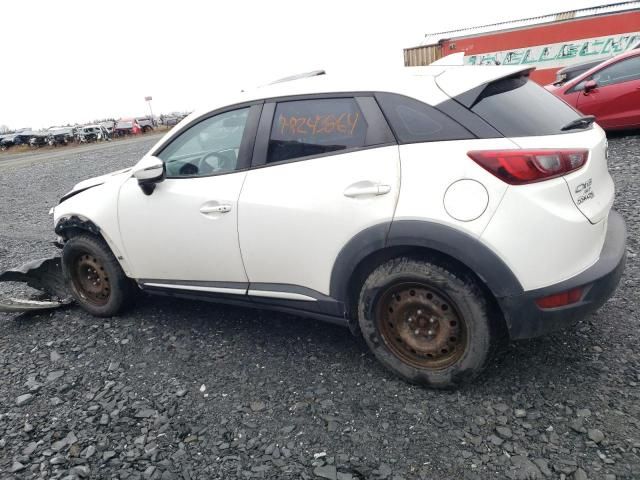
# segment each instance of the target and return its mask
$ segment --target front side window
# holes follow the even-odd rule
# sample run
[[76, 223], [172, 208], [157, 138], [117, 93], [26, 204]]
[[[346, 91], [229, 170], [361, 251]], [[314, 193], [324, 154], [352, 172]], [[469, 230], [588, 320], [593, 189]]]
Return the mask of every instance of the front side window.
[[593, 74], [592, 78], [600, 86], [605, 86], [635, 80], [640, 78], [640, 56], [629, 58], [630, 59], [623, 60], [607, 67]]
[[172, 141], [168, 146], [157, 155], [165, 164], [168, 177], [198, 177], [230, 172], [236, 169], [239, 152], [245, 127], [249, 113], [249, 107], [241, 109], [222, 113], [206, 119], [189, 128]]
[[365, 146], [368, 125], [357, 103], [354, 98], [335, 98], [294, 101], [278, 103], [276, 108], [269, 140], [267, 162], [271, 163]]
[[598, 71], [572, 88], [571, 92], [584, 90], [584, 87], [587, 81], [594, 80], [599, 87], [603, 87], [607, 86], [640, 79], [640, 56], [636, 56], [613, 64]]

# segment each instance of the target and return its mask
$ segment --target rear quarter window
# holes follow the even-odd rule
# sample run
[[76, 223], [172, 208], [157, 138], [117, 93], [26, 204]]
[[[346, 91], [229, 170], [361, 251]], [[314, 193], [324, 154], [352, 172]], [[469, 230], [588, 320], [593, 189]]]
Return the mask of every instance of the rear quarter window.
[[539, 136], [565, 133], [561, 128], [581, 116], [573, 108], [525, 76], [502, 79], [491, 83], [486, 87], [472, 105], [471, 110], [490, 124], [503, 135], [507, 137]]
[[416, 99], [393, 93], [376, 93], [375, 97], [379, 104], [399, 143], [411, 143], [456, 140], [476, 138], [470, 132], [450, 117], [435, 108]]

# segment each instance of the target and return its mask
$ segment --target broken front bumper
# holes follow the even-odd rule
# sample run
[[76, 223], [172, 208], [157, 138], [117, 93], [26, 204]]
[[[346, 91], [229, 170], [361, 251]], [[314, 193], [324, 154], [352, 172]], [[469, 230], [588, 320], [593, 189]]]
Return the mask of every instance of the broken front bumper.
[[17, 268], [0, 272], [0, 282], [18, 282], [25, 283], [30, 287], [43, 292], [46, 298], [39, 297], [35, 298], [22, 299], [0, 296], [0, 312], [24, 312], [56, 308], [71, 303], [72, 299], [66, 287], [62, 273], [61, 258], [56, 255], [54, 256], [40, 259], [29, 262]]

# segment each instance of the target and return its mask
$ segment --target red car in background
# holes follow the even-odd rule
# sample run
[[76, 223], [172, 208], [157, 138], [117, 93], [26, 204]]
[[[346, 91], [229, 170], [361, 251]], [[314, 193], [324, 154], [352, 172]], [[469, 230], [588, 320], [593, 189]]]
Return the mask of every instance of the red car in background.
[[640, 50], [636, 49], [619, 55], [600, 64], [561, 86], [549, 85], [545, 88], [584, 114], [595, 116], [597, 123], [606, 130], [618, 130], [636, 128], [640, 128]]

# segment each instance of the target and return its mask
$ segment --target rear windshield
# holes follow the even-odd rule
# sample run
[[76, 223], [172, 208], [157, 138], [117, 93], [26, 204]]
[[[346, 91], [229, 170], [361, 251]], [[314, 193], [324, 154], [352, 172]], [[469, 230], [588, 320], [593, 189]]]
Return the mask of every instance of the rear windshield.
[[519, 77], [507, 78], [491, 83], [486, 87], [470, 109], [485, 120], [506, 137], [538, 136], [564, 133], [561, 128], [581, 116], [575, 110], [546, 90], [526, 77]]

